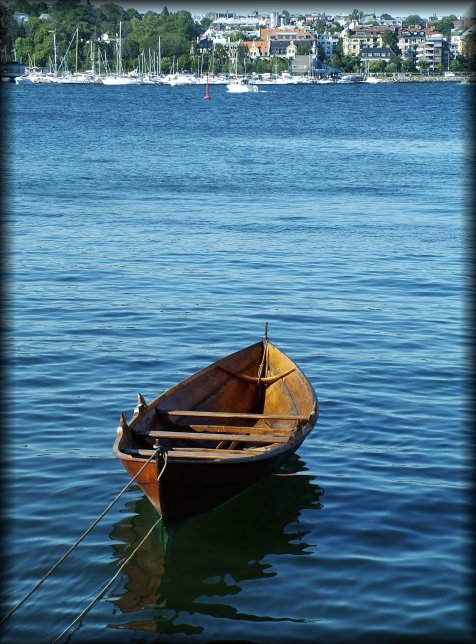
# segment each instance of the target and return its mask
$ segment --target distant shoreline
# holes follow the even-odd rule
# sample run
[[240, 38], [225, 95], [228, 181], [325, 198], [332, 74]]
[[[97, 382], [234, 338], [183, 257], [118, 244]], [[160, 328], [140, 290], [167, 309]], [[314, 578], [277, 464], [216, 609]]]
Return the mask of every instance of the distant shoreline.
[[476, 82], [476, 76], [472, 75], [462, 75], [460, 76], [449, 77], [443, 76], [403, 76], [381, 77], [370, 77], [381, 83], [392, 83], [396, 82], [403, 83], [423, 83], [434, 82], [457, 83], [472, 83]]
[[[221, 75], [201, 76], [185, 73], [163, 76], [155, 76], [132, 74], [101, 76], [94, 75], [89, 72], [54, 77], [50, 74], [34, 74], [27, 76], [18, 76], [2, 77], [2, 81], [17, 83], [78, 84], [96, 84], [117, 85], [140, 84], [157, 84], [174, 86], [214, 84], [228, 84], [234, 78], [243, 78], [243, 75]], [[350, 73], [336, 79], [323, 79], [304, 77], [272, 78], [266, 79], [254, 76], [248, 77], [250, 84], [262, 85], [275, 84], [345, 84], [418, 83], [461, 83], [468, 84], [476, 82], [476, 74], [472, 73], [448, 76], [444, 75], [415, 75], [397, 74], [390, 76], [367, 75], [355, 73]]]

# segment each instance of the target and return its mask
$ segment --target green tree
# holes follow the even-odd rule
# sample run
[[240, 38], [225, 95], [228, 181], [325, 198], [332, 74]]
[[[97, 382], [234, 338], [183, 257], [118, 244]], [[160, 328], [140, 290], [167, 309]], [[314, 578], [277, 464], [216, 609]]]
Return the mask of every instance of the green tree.
[[317, 20], [313, 22], [313, 29], [316, 34], [321, 34], [325, 33], [327, 28], [327, 24], [324, 20], [320, 19]]
[[205, 32], [213, 21], [210, 17], [203, 17], [201, 21], [200, 20], [200, 25], [204, 32]]
[[357, 9], [353, 9], [350, 13], [349, 15], [349, 19], [358, 23], [363, 19], [364, 15], [365, 15], [363, 11]]
[[237, 48], [238, 72], [239, 73], [246, 73], [247, 63], [249, 67], [248, 49], [244, 44], [240, 43]]
[[464, 63], [467, 70], [472, 72], [476, 71], [476, 32], [473, 31], [470, 35], [464, 38]]
[[346, 72], [356, 72], [360, 71], [361, 61], [357, 56], [351, 54], [347, 54], [341, 57], [340, 65], [341, 69]]
[[166, 74], [171, 73], [172, 69], [172, 65], [173, 61], [172, 57], [162, 57], [161, 62], [161, 69], [162, 73]]
[[386, 64], [385, 72], [388, 73], [395, 73], [400, 71], [402, 67], [402, 62], [401, 58], [397, 57], [393, 59]]
[[[373, 61], [369, 63], [369, 67], [368, 68], [370, 73], [382, 73], [385, 71], [386, 67], [386, 62], [382, 60], [378, 60], [380, 61]], [[345, 70], [348, 71], [352, 71], [350, 70]]]
[[178, 68], [180, 72], [190, 72], [192, 66], [190, 56], [189, 54], [184, 54], [178, 57]]
[[418, 64], [417, 66], [421, 73], [425, 74], [426, 72], [427, 74], [430, 66], [430, 63], [426, 60], [421, 60]]
[[226, 49], [223, 45], [219, 43], [214, 46], [212, 54], [213, 62], [213, 66], [215, 73], [223, 72], [228, 59], [228, 54]]
[[7, 8], [0, 4], [0, 43], [4, 46], [6, 51], [13, 51], [18, 34], [18, 27]]
[[37, 17], [36, 8], [27, 0], [18, 0], [13, 6], [13, 10], [20, 13], [24, 13], [29, 16]]
[[311, 53], [312, 49], [311, 44], [307, 43], [303, 44], [301, 44], [296, 47], [296, 53], [299, 55], [308, 55]]
[[123, 68], [126, 72], [137, 67], [140, 50], [138, 44], [133, 38], [127, 37], [122, 39], [122, 58]]
[[396, 54], [400, 53], [398, 46], [398, 39], [396, 34], [394, 30], [385, 31], [382, 37], [383, 46], [388, 47]]
[[247, 40], [247, 38], [243, 31], [239, 30], [231, 33], [229, 37], [230, 42], [239, 42], [245, 40]]
[[317, 47], [317, 56], [320, 61], [325, 61], [326, 59], [326, 54], [325, 50], [322, 45], [319, 44]]
[[402, 27], [406, 27], [417, 26], [423, 27], [425, 25], [425, 21], [418, 15], [417, 14], [413, 14], [408, 16], [402, 21]]
[[401, 68], [404, 72], [408, 73], [416, 71], [416, 68], [414, 62], [410, 60], [406, 59], [402, 60]]
[[458, 72], [462, 71], [463, 67], [462, 63], [458, 60], [452, 60], [450, 63], [450, 71], [454, 72]]
[[451, 31], [454, 26], [454, 21], [458, 20], [454, 14], [449, 16], [445, 17], [435, 23], [435, 29], [445, 37], [449, 42], [451, 38]]

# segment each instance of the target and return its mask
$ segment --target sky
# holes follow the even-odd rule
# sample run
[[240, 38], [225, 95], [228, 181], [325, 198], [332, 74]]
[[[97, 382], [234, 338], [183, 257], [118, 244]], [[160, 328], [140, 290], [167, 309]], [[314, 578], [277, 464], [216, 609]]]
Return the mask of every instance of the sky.
[[201, 15], [210, 11], [231, 12], [241, 14], [246, 14], [256, 11], [263, 13], [286, 10], [292, 13], [304, 12], [325, 12], [329, 14], [342, 13], [347, 13], [355, 9], [379, 15], [387, 13], [394, 17], [416, 14], [422, 17], [443, 16], [453, 14], [459, 16], [476, 17], [476, 3], [463, 0], [416, 0], [412, 2], [408, 0], [349, 0], [320, 0], [312, 2], [308, 0], [276, 0], [272, 2], [268, 0], [257, 0], [253, 2], [246, 0], [187, 0], [124, 0], [111, 0], [127, 8], [134, 8], [141, 12], [150, 11], [160, 13], [165, 6], [172, 12], [184, 9], [195, 15]]

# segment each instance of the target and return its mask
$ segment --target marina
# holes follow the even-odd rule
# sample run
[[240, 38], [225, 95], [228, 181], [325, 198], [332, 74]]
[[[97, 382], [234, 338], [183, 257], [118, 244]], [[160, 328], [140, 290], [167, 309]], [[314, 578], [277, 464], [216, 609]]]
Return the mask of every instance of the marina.
[[[246, 93], [250, 91], [258, 91], [254, 87], [265, 85], [277, 86], [284, 85], [326, 85], [340, 83], [362, 83], [429, 82], [447, 82], [452, 83], [471, 82], [476, 80], [476, 75], [466, 74], [450, 76], [409, 75], [375, 76], [368, 76], [356, 74], [346, 74], [338, 75], [334, 78], [315, 78], [304, 75], [291, 75], [287, 73], [279, 75], [262, 75], [246, 76], [233, 74], [229, 75], [221, 74], [181, 74], [177, 73], [162, 75], [155, 75], [148, 73], [141, 75], [134, 73], [119, 75], [98, 75], [90, 71], [74, 74], [56, 75], [52, 72], [41, 72], [37, 70], [27, 70], [24, 74], [15, 77], [11, 82], [22, 83], [90, 84], [121, 85], [141, 84], [148, 85], [163, 85], [171, 87], [180, 87], [204, 84], [208, 81], [212, 85], [231, 85], [235, 87], [232, 93]], [[252, 89], [239, 89], [251, 85]]]

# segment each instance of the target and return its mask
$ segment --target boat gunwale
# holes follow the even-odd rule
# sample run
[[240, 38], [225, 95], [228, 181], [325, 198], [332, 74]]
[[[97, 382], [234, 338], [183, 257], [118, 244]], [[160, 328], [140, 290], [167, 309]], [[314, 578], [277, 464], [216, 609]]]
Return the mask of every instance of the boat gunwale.
[[[296, 451], [313, 428], [317, 421], [319, 407], [317, 397], [313, 387], [305, 375], [296, 363], [279, 348], [268, 340], [267, 345], [291, 362], [294, 367], [291, 377], [300, 376], [310, 393], [313, 405], [309, 415], [287, 414], [301, 419], [297, 425], [289, 428], [289, 440], [283, 443], [271, 443], [265, 446], [249, 447], [244, 450], [240, 450], [240, 455], [220, 459], [217, 454], [215, 459], [212, 454], [207, 458], [196, 456], [181, 456], [172, 449], [167, 451], [172, 457], [173, 463], [184, 462], [205, 464], [240, 463], [258, 460], [266, 460], [274, 456], [278, 457], [284, 453]], [[263, 346], [263, 341], [259, 341], [225, 356], [206, 366], [182, 380], [156, 397], [151, 403], [142, 403], [134, 410], [134, 414], [127, 427], [134, 438], [147, 437], [144, 433], [135, 431], [136, 425], [144, 420], [149, 413], [168, 414], [172, 415], [176, 409], [157, 409], [161, 402], [190, 383], [216, 369], [221, 369], [220, 365], [234, 356]], [[123, 428], [119, 426], [113, 448], [113, 453], [119, 460], [144, 462], [148, 456], [137, 456], [129, 454], [127, 450], [119, 447], [123, 434]], [[194, 410], [200, 416], [206, 413], [212, 417], [214, 412], [205, 412], [199, 409], [189, 409], [186, 413], [192, 417]], [[266, 414], [247, 414], [252, 417], [266, 416]], [[229, 431], [233, 432], [233, 426], [229, 424]], [[183, 431], [187, 432], [187, 426], [183, 425]], [[250, 432], [253, 432], [253, 426], [250, 426]], [[154, 451], [150, 450], [149, 455]]]

